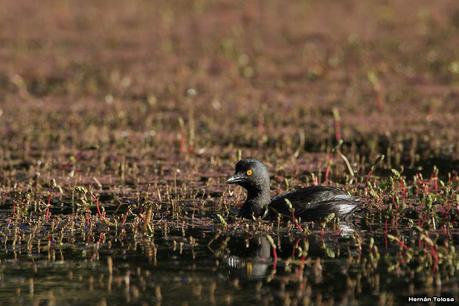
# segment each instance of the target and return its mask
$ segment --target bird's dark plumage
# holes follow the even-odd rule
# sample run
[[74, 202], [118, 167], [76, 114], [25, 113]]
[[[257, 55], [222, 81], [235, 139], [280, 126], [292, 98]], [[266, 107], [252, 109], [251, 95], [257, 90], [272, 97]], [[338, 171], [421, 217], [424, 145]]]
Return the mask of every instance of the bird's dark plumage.
[[251, 159], [239, 160], [236, 166], [235, 173], [227, 182], [231, 184], [237, 184], [243, 187], [247, 190], [247, 198], [239, 212], [239, 216], [246, 218], [261, 217], [275, 218], [278, 214], [291, 217], [293, 213], [296, 218], [300, 218], [304, 221], [312, 221], [324, 218], [333, 213], [338, 217], [345, 218], [353, 213], [358, 206], [359, 200], [351, 196], [338, 188], [326, 186], [313, 186], [299, 189], [276, 196], [271, 199], [270, 192], [269, 174], [265, 165], [257, 160]]

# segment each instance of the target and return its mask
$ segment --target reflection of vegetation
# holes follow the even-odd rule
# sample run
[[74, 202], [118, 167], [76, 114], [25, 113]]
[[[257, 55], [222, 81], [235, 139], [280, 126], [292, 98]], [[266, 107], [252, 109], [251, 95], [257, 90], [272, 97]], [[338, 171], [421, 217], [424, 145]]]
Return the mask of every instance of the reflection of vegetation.
[[[41, 284], [48, 284], [67, 292], [68, 288], [78, 288], [75, 280], [92, 283], [92, 290], [98, 297], [132, 299], [140, 302], [151, 298], [150, 287], [161, 292], [161, 298], [170, 299], [174, 294], [167, 288], [180, 286], [182, 298], [191, 298], [201, 286], [215, 286], [214, 297], [200, 296], [199, 300], [205, 303], [209, 297], [220, 301], [225, 299], [226, 286], [212, 270], [229, 276], [230, 282], [240, 290], [255, 286], [260, 294], [250, 298], [259, 303], [265, 299], [273, 303], [308, 299], [315, 304], [346, 301], [356, 304], [362, 297], [377, 296], [383, 292], [387, 299], [397, 300], [417, 292], [401, 292], [396, 288], [414, 282], [422, 284], [417, 290], [453, 293], [459, 258], [453, 245], [417, 226], [396, 235], [375, 231], [370, 239], [357, 231], [351, 237], [332, 230], [324, 230], [319, 226], [310, 228], [311, 232], [307, 237], [286, 232], [273, 237], [253, 235], [254, 231], [259, 231], [259, 225], [247, 225], [247, 231], [241, 237], [238, 228], [240, 224], [233, 227], [234, 232], [222, 233], [212, 238], [206, 228], [186, 227], [178, 230], [172, 223], [158, 224], [154, 236], [142, 235], [141, 218], [140, 214], [130, 223], [115, 222], [119, 227], [103, 227], [94, 215], [90, 220], [54, 217], [54, 228], [36, 223], [23, 227], [15, 226], [1, 232], [0, 239], [7, 248], [2, 251], [6, 259], [14, 257], [25, 263], [18, 266], [3, 266], [2, 274], [6, 276], [15, 273], [25, 273], [30, 281], [24, 282], [12, 277], [5, 278], [5, 285], [26, 289], [33, 283], [35, 294], [27, 296], [36, 300], [46, 299]], [[30, 274], [30, 266], [24, 261], [26, 254], [41, 254], [37, 263], [40, 274]], [[173, 275], [187, 271], [182, 276], [191, 278], [187, 283]], [[237, 291], [228, 291], [234, 300], [242, 298]], [[96, 295], [88, 294], [85, 299], [94, 300]], [[87, 262], [88, 266], [75, 265], [75, 262]], [[56, 277], [62, 279], [60, 285], [53, 281]], [[72, 292], [68, 290], [69, 298], [73, 298]], [[73, 276], [68, 278], [69, 270]]]

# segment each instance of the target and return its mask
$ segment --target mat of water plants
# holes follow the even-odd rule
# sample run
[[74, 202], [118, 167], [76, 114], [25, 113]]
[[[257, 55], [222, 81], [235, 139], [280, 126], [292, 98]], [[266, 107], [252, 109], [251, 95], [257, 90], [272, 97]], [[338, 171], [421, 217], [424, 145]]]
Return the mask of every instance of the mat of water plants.
[[[457, 1], [390, 0], [386, 1], [287, 1], [269, 0], [247, 1], [156, 1], [136, 0], [64, 1], [0, 0], [0, 305], [394, 305], [436, 302], [451, 306], [459, 300], [459, 6]], [[240, 220], [236, 212], [246, 197], [243, 188], [225, 184], [240, 157], [263, 160], [270, 172], [272, 194], [316, 184], [336, 186], [361, 199], [362, 213], [345, 223], [333, 217], [310, 223], [293, 220]]]

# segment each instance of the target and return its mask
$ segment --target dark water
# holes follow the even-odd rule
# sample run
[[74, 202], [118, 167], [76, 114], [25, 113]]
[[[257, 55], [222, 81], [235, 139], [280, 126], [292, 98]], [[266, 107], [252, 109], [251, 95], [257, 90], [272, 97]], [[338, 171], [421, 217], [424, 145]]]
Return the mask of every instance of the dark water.
[[[414, 251], [410, 257], [380, 229], [364, 230], [345, 226], [336, 231], [315, 229], [308, 235], [292, 232], [281, 232], [271, 236], [261, 233], [248, 233], [235, 228], [230, 231], [214, 226], [170, 230], [166, 235], [158, 233], [151, 237], [140, 236], [128, 230], [124, 233], [100, 232], [104, 234], [93, 239], [83, 239], [80, 232], [76, 237], [82, 238], [75, 241], [65, 239], [60, 244], [56, 236], [46, 239], [46, 230], [40, 242], [27, 243], [27, 236], [34, 230], [26, 224], [12, 225], [2, 221], [0, 259], [0, 305], [334, 305], [395, 305], [408, 303], [408, 296], [437, 296], [458, 298], [459, 291], [458, 280], [457, 233], [451, 232], [448, 240], [456, 245], [444, 252], [446, 258], [437, 267], [422, 256], [428, 256], [422, 251]], [[402, 234], [414, 241], [420, 237], [412, 231]]]

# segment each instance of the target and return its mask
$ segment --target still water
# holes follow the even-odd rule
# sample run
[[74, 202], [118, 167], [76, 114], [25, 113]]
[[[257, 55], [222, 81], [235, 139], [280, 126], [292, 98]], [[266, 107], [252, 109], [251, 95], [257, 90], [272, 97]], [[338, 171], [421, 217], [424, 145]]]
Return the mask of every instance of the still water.
[[438, 255], [429, 257], [429, 253], [420, 248], [420, 234], [410, 230], [397, 234], [406, 239], [406, 248], [380, 229], [358, 229], [342, 224], [338, 229], [330, 230], [311, 228], [307, 235], [293, 231], [283, 231], [273, 234], [250, 232], [237, 227], [226, 228], [216, 225], [182, 227], [165, 231], [159, 228], [146, 235], [139, 234], [131, 226], [112, 228], [99, 226], [89, 229], [82, 225], [71, 232], [63, 225], [76, 221], [62, 220], [54, 224], [37, 226], [37, 222], [10, 222], [5, 217], [1, 224], [0, 243], [0, 305], [334, 305], [396, 305], [408, 303], [408, 297], [440, 296], [459, 299], [457, 246], [459, 237], [457, 232], [450, 232], [447, 240], [441, 241], [441, 233], [437, 234]]

